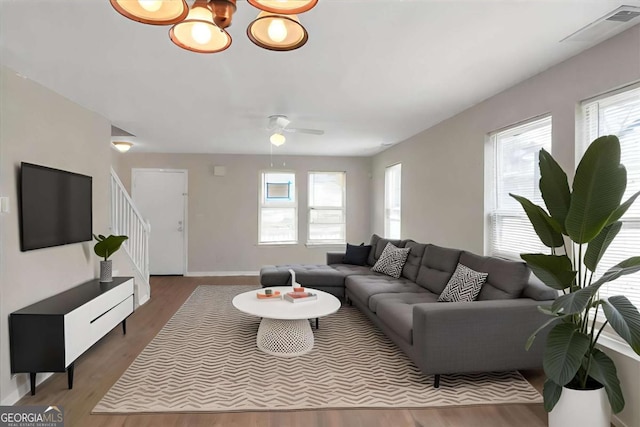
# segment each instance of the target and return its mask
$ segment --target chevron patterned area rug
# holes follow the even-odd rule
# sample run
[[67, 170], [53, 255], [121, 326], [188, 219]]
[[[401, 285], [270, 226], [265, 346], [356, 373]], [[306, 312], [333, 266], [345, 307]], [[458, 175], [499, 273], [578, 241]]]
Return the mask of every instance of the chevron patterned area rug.
[[232, 297], [253, 288], [245, 286], [200, 286], [195, 291], [96, 406], [92, 413], [218, 412], [342, 408], [412, 408], [511, 403], [541, 403], [542, 397], [518, 372], [504, 373], [442, 376], [440, 389], [433, 389], [433, 378], [425, 375], [355, 307], [343, 306], [336, 314], [320, 319], [320, 330], [314, 330], [315, 346], [309, 354], [292, 359], [284, 359], [266, 354], [257, 349], [255, 340], [260, 319], [240, 312], [231, 305]]

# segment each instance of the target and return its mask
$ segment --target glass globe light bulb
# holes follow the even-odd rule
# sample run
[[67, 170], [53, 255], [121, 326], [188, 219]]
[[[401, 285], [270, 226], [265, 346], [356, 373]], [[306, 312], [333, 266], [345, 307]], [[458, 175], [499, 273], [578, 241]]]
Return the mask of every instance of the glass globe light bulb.
[[155, 12], [159, 10], [162, 6], [162, 1], [160, 0], [138, 0], [138, 2], [142, 8], [150, 12]]
[[286, 140], [285, 136], [279, 133], [275, 133], [270, 136], [270, 141], [274, 146], [278, 147], [284, 144]]
[[212, 36], [211, 31], [208, 25], [200, 22], [198, 22], [193, 25], [191, 32], [192, 37], [197, 43], [202, 44], [206, 44], [211, 40]]
[[284, 21], [281, 19], [273, 19], [269, 25], [267, 31], [270, 39], [275, 42], [282, 42], [287, 36], [287, 30]]

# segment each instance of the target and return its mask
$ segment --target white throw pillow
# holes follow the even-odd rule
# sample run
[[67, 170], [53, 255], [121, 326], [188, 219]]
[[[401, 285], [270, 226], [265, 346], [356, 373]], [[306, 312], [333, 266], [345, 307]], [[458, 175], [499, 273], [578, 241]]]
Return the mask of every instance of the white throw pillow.
[[407, 259], [410, 249], [411, 248], [399, 248], [388, 242], [382, 253], [372, 269], [372, 271], [385, 274], [395, 278], [399, 278], [402, 272], [403, 267]]
[[457, 267], [444, 290], [438, 298], [438, 302], [470, 302], [475, 300], [478, 296], [483, 285], [488, 277], [488, 273], [478, 272], [458, 263]]

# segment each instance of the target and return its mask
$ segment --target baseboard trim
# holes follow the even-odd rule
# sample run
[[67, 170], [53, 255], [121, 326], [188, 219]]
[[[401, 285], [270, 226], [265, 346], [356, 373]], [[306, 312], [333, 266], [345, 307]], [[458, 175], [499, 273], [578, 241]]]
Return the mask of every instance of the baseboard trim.
[[208, 272], [188, 272], [184, 275], [187, 277], [206, 277], [217, 276], [221, 277], [236, 276], [258, 276], [260, 271], [210, 271]]
[[[1, 403], [2, 406], [11, 406], [18, 402], [21, 398], [30, 393], [30, 388], [28, 374], [15, 374], [18, 375], [26, 375], [27, 379], [24, 384], [22, 384], [16, 389], [3, 399]], [[36, 383], [36, 388], [45, 381], [53, 375], [53, 373], [38, 373], [38, 377], [40, 378]]]
[[141, 306], [148, 302], [150, 300], [150, 296], [149, 295], [145, 295], [143, 299], [139, 300], [138, 304]]

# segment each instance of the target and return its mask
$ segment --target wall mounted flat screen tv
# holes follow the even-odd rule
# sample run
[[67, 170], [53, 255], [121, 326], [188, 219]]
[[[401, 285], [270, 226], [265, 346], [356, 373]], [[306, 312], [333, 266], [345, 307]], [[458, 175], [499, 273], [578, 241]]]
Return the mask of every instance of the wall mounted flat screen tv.
[[21, 250], [26, 251], [36, 249], [92, 240], [92, 177], [70, 172], [38, 165], [22, 162], [20, 172], [20, 224]]

